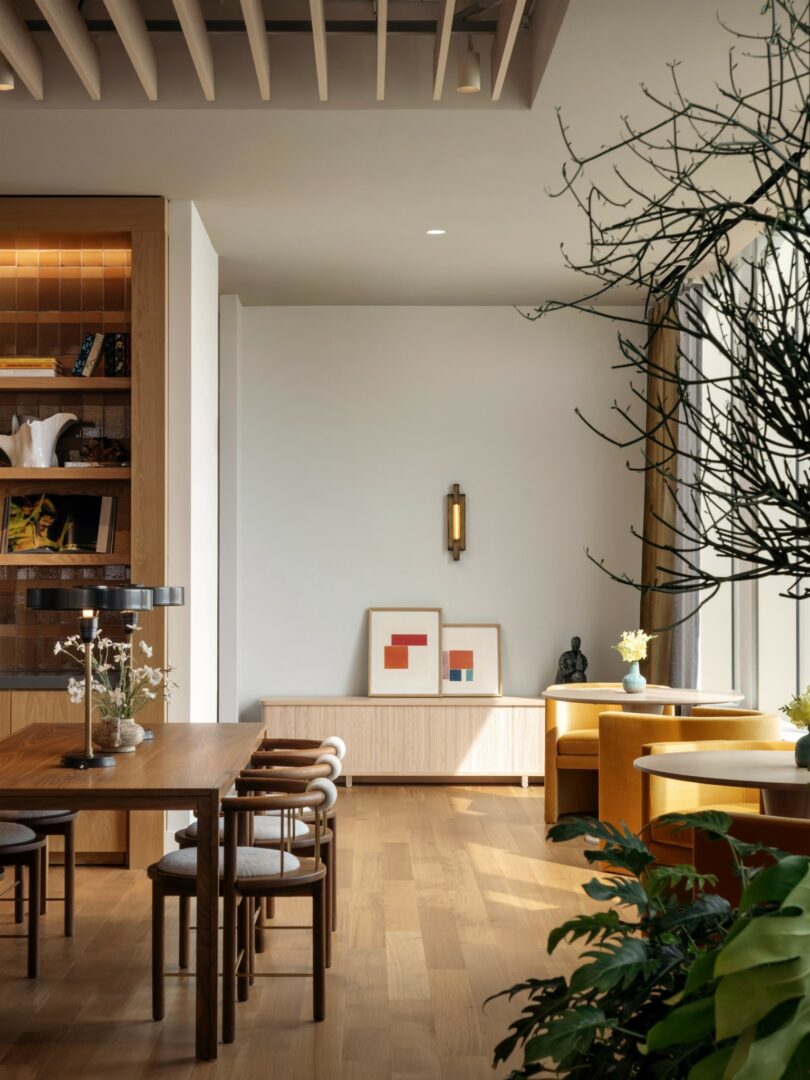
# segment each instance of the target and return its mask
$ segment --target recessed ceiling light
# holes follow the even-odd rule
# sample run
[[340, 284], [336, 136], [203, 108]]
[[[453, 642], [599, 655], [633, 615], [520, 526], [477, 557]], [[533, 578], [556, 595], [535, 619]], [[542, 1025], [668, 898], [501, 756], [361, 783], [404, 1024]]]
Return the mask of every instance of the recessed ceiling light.
[[446, 230], [441, 228], [433, 228], [427, 230], [427, 235], [434, 236], [445, 235]]

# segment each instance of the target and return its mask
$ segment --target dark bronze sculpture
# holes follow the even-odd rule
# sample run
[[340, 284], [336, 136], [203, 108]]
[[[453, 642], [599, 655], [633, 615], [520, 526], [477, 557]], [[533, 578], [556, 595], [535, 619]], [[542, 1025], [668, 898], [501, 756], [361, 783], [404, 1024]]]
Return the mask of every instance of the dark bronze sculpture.
[[571, 640], [571, 649], [563, 653], [559, 658], [557, 674], [555, 679], [556, 683], [578, 683], [587, 681], [586, 676], [588, 661], [586, 657], [580, 650], [581, 639], [575, 636]]

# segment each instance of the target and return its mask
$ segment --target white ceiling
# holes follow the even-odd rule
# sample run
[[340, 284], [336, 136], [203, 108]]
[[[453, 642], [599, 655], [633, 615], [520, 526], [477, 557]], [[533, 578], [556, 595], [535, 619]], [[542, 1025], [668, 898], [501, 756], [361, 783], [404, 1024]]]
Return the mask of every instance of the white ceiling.
[[[638, 86], [642, 81], [663, 92], [668, 84], [667, 61], [681, 59], [680, 81], [693, 92], [713, 95], [712, 84], [724, 76], [729, 38], [716, 19], [716, 6], [749, 20], [762, 6], [757, 0], [572, 0], [534, 107], [405, 108], [273, 107], [233, 108], [190, 103], [181, 108], [78, 103], [70, 109], [5, 97], [0, 106], [0, 192], [7, 194], [157, 194], [195, 201], [221, 258], [222, 292], [237, 292], [246, 304], [531, 304], [571, 291], [575, 284], [562, 268], [560, 242], [583, 243], [583, 220], [569, 201], [548, 199], [544, 189], [556, 186], [564, 156], [554, 108], [560, 104], [577, 143], [591, 148], [617, 136], [622, 113], [642, 121], [650, 112]], [[429, 227], [445, 227], [445, 237], [426, 237]]]

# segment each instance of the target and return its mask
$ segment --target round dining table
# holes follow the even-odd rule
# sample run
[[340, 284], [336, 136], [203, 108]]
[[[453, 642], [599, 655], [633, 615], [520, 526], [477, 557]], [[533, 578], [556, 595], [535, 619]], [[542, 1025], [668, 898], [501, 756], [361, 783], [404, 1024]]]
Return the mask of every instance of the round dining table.
[[652, 775], [702, 784], [756, 788], [761, 789], [765, 813], [778, 816], [810, 819], [810, 770], [796, 766], [793, 751], [761, 750], [729, 750], [725, 751], [696, 751], [656, 754], [639, 758], [634, 761], [635, 768]]
[[737, 703], [743, 700], [744, 694], [732, 690], [710, 691], [684, 688], [648, 687], [639, 693], [630, 694], [619, 687], [600, 687], [592, 685], [575, 683], [556, 686], [545, 691], [543, 698], [572, 703], [603, 704], [607, 711], [612, 707], [630, 712], [660, 712], [665, 705], [681, 706], [682, 711], [696, 705], [705, 706]]

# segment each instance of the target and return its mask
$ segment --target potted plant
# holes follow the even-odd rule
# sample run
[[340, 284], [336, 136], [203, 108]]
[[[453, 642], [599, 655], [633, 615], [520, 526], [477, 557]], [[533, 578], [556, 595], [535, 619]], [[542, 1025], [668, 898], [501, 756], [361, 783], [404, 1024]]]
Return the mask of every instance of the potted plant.
[[786, 714], [791, 723], [798, 728], [804, 730], [805, 734], [798, 739], [795, 745], [795, 762], [798, 767], [810, 769], [810, 686], [808, 686], [802, 695], [795, 695], [787, 704], [780, 707], [780, 711]]
[[[102, 636], [99, 631], [92, 653], [92, 701], [101, 721], [94, 727], [94, 739], [103, 750], [121, 753], [131, 752], [144, 740], [144, 729], [134, 720], [137, 713], [147, 704], [161, 695], [169, 702], [171, 695], [170, 667], [164, 668], [152, 667], [147, 664], [135, 667], [132, 642], [118, 642]], [[84, 666], [83, 646], [78, 635], [73, 635], [54, 646], [54, 654], [65, 654], [80, 667]], [[85, 693], [85, 681], [70, 677], [67, 689], [71, 702], [75, 704], [83, 703]], [[138, 648], [145, 660], [151, 658], [153, 650], [145, 641], [139, 641]]]
[[629, 670], [621, 682], [626, 693], [638, 693], [644, 690], [646, 686], [646, 680], [639, 670], [639, 661], [647, 659], [648, 643], [658, 635], [649, 635], [640, 629], [634, 631], [623, 631], [619, 643], [613, 645], [612, 648], [619, 652], [624, 662], [629, 664]]
[[[589, 819], [566, 821], [551, 828], [548, 838], [557, 842], [595, 834], [603, 847], [585, 851], [585, 859], [613, 867], [622, 874], [589, 881], [583, 888], [589, 897], [606, 903], [606, 909], [572, 918], [549, 933], [549, 954], [564, 940], [588, 945], [573, 975], [527, 980], [494, 997], [527, 995], [525, 1007], [493, 1054], [495, 1067], [506, 1062], [518, 1048], [523, 1050], [523, 1063], [509, 1074], [512, 1080], [540, 1076], [610, 1080], [629, 1078], [692, 1080], [793, 1080], [810, 1075], [810, 971], [805, 950], [810, 930], [810, 860], [730, 837], [731, 818], [721, 812], [665, 816], [661, 821], [674, 827], [702, 828], [729, 845], [745, 888], [737, 911], [725, 899], [706, 890], [715, 880], [689, 866], [657, 866], [646, 844], [627, 829]], [[749, 867], [745, 860], [762, 851], [773, 862], [763, 869]]]

